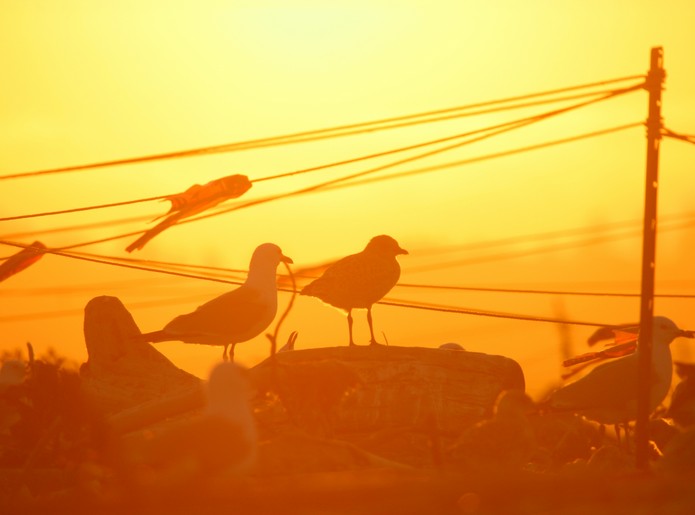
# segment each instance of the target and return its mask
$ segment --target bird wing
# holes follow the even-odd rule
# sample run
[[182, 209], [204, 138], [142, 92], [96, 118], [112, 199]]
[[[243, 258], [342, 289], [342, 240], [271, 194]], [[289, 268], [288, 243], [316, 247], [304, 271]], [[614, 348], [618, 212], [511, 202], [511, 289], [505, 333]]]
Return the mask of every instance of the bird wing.
[[323, 275], [309, 284], [302, 290], [302, 294], [315, 296], [333, 305], [343, 308], [354, 308], [367, 307], [379, 300], [392, 288], [399, 278], [400, 270], [395, 259], [379, 259], [359, 253], [348, 256], [336, 262], [325, 271]]
[[[260, 291], [243, 285], [239, 288], [217, 297], [198, 307], [195, 311], [175, 318], [165, 327], [165, 331], [181, 335], [183, 340], [187, 342], [199, 343], [199, 337], [211, 338], [219, 338], [218, 344], [243, 341], [254, 336], [267, 327], [275, 316], [276, 304], [269, 302], [264, 297]], [[258, 328], [254, 335], [248, 335]]]
[[636, 353], [616, 360], [599, 365], [587, 375], [573, 383], [567, 385], [553, 394], [553, 405], [560, 407], [566, 406], [575, 409], [592, 409], [609, 408], [615, 406], [623, 406], [636, 397], [638, 371]]

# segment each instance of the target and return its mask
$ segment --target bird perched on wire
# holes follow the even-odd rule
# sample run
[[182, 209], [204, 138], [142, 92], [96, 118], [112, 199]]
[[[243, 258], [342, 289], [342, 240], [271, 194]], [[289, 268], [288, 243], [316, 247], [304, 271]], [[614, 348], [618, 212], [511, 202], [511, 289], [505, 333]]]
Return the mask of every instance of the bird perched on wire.
[[147, 342], [176, 341], [199, 344], [224, 346], [223, 359], [228, 360], [228, 349], [230, 345], [229, 360], [234, 361], [234, 351], [236, 344], [252, 339], [266, 329], [274, 319], [277, 309], [276, 269], [280, 262], [294, 263], [289, 257], [285, 256], [276, 244], [266, 243], [257, 247], [252, 256], [246, 281], [238, 288], [217, 297], [200, 306], [193, 312], [176, 317], [161, 330], [143, 334], [140, 339]]
[[[601, 364], [585, 376], [553, 392], [545, 403], [551, 410], [571, 411], [583, 415], [589, 419], [602, 424], [622, 424], [637, 419], [637, 393], [639, 348], [635, 353]], [[671, 386], [672, 372], [672, 359], [669, 345], [677, 337], [694, 338], [693, 332], [679, 329], [674, 322], [665, 317], [657, 316], [653, 320], [652, 361], [652, 371], [650, 397], [650, 412], [654, 411], [665, 398]]]
[[345, 257], [328, 267], [321, 276], [304, 287], [300, 294], [316, 297], [328, 304], [346, 311], [349, 331], [349, 346], [354, 345], [352, 328], [353, 324], [352, 309], [367, 309], [367, 317], [370, 333], [370, 345], [378, 344], [374, 335], [371, 306], [386, 295], [397, 282], [400, 276], [400, 268], [395, 256], [408, 253], [391, 236], [380, 235], [371, 239], [362, 252]]

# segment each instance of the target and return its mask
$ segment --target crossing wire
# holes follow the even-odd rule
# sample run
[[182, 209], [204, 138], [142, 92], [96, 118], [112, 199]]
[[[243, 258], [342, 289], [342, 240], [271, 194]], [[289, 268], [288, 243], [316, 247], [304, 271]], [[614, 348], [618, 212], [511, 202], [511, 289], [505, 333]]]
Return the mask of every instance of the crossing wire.
[[[327, 190], [356, 186], [420, 174], [427, 173], [513, 155], [544, 148], [609, 134], [643, 126], [644, 122], [636, 122], [619, 126], [538, 144], [476, 157], [393, 174], [375, 178], [370, 178], [333, 185], [325, 188]], [[86, 229], [101, 228], [109, 226], [120, 225], [150, 220], [152, 215], [146, 215], [102, 222], [75, 225], [25, 232], [6, 234], [0, 238], [5, 240], [37, 236], [43, 234], [78, 231]], [[96, 241], [89, 244], [100, 243], [137, 235], [146, 232], [142, 230]], [[213, 213], [228, 212], [235, 209], [223, 206], [218, 206], [213, 209]], [[178, 223], [187, 223], [186, 219]], [[191, 221], [199, 219], [193, 217]], [[265, 197], [270, 201], [270, 197]]]
[[[338, 166], [349, 164], [403, 152], [441, 143], [468, 136], [471, 133], [468, 132], [407, 146], [330, 163], [255, 179], [249, 181], [253, 183], [266, 181], [274, 179], [285, 178]], [[166, 199], [172, 195], [163, 195], [152, 197], [73, 208], [68, 209], [5, 217], [0, 217], [0, 222], [39, 217], [74, 213], [83, 211], [124, 206], [133, 204]], [[564, 97], [559, 100], [583, 98], [587, 96], [595, 96], [601, 92], [591, 92], [569, 97]], [[547, 100], [542, 103], [549, 103]]]
[[[339, 161], [254, 179], [249, 182], [253, 183], [262, 182], [275, 179], [286, 178], [348, 164], [352, 164], [366, 160], [377, 158], [441, 143], [468, 136], [468, 132], [416, 144]], [[109, 208], [166, 199], [172, 194], [152, 197], [73, 208], [67, 209], [4, 217], [0, 217], [0, 222], [47, 216], [59, 215], [91, 210]], [[603, 93], [611, 93], [617, 90], [592, 92], [536, 102], [519, 105], [514, 107], [527, 107], [555, 102], [571, 100], [593, 96]], [[482, 114], [481, 111], [474, 114]]]
[[[473, 309], [441, 306], [430, 304], [418, 304], [395, 300], [381, 300], [378, 304], [415, 309], [480, 316], [544, 322], [601, 327], [611, 324], [567, 320], [538, 317]], [[116, 263], [105, 260], [85, 257], [50, 249], [44, 252], [63, 257], [97, 263], [110, 265], [177, 276], [196, 279], [236, 285], [242, 284], [241, 282], [171, 271], [144, 267], [123, 263]], [[23, 248], [28, 246], [12, 242], [0, 241], [0, 244]], [[13, 316], [1, 317], [0, 321], [13, 321]], [[278, 288], [279, 291], [293, 293], [293, 290], [285, 288]]]
[[[258, 199], [218, 211], [182, 220], [177, 225], [188, 223], [277, 200], [305, 194], [324, 189], [395, 166], [427, 157], [485, 139], [541, 121], [560, 114], [618, 96], [641, 88], [641, 86], [632, 86], [602, 96], [594, 99], [529, 117], [470, 132], [468, 135], [489, 131], [498, 127], [498, 129], [478, 137], [387, 164], [349, 175], [290, 192]], [[124, 238], [142, 234], [147, 231], [142, 230], [61, 247], [62, 250], [66, 250], [113, 241]], [[519, 152], [510, 151], [505, 153], [499, 153], [499, 157]], [[534, 146], [540, 148], [550, 146], [549, 142]], [[599, 133], [611, 132], [619, 129], [610, 129]], [[438, 165], [435, 169], [441, 169], [447, 166]], [[577, 140], [578, 136], [570, 139]], [[627, 128], [623, 125], [620, 129]]]
[[[426, 117], [484, 107], [585, 89], [639, 79], [644, 80], [644, 74], [624, 77], [523, 95], [414, 114], [394, 117], [373, 121], [300, 132], [266, 138], [255, 139], [219, 145], [166, 153], [155, 154], [132, 158], [120, 159], [80, 165], [17, 173], [0, 176], [0, 180], [15, 179], [106, 167], [212, 154], [304, 142], [376, 131], [397, 128], [418, 123], [429, 123], [433, 121], [441, 121], [441, 118], [427, 119]], [[423, 117], [426, 120], [416, 120]]]

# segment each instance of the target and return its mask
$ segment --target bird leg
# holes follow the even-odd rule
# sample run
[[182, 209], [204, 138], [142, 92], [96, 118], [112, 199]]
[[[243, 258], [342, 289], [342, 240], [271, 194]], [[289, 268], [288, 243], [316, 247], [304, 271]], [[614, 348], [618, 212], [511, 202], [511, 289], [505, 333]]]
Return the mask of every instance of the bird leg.
[[349, 346], [356, 346], [356, 345], [353, 340], [352, 325], [353, 327], [353, 318], [351, 313], [351, 309], [347, 309], [347, 317], [349, 333]]
[[380, 345], [376, 340], [374, 334], [373, 327], [373, 323], [371, 311], [371, 307], [370, 305], [367, 309], [367, 317], [370, 333], [371, 338], [370, 341], [370, 345]]
[[231, 350], [229, 353], [229, 361], [233, 363], [234, 363], [234, 354], [236, 343], [232, 343], [231, 346]]
[[229, 344], [225, 344], [222, 359], [223, 357], [223, 361], [228, 361], [228, 350]]

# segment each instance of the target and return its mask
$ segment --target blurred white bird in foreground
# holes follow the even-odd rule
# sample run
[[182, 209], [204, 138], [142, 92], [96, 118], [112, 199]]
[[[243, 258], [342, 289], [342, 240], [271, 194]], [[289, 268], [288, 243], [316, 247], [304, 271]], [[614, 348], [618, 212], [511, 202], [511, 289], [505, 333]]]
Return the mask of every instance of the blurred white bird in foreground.
[[277, 245], [270, 243], [265, 243], [256, 248], [251, 259], [248, 276], [245, 282], [238, 288], [219, 296], [200, 306], [193, 312], [176, 317], [161, 330], [143, 334], [140, 339], [147, 342], [178, 341], [189, 343], [224, 346], [223, 359], [227, 360], [227, 351], [231, 344], [229, 359], [234, 360], [234, 351], [236, 344], [249, 340], [257, 336], [271, 324], [277, 312], [277, 297], [276, 270], [279, 262], [292, 263], [291, 259], [284, 255]]
[[367, 309], [367, 317], [372, 345], [377, 344], [374, 334], [371, 309], [373, 304], [383, 298], [396, 284], [400, 276], [400, 268], [395, 256], [409, 253], [402, 249], [393, 237], [381, 235], [371, 239], [363, 251], [343, 258], [326, 269], [323, 275], [303, 288], [301, 294], [316, 297], [328, 304], [346, 311], [349, 331], [349, 346], [354, 345], [352, 329], [353, 324], [352, 309]]
[[215, 366], [211, 372], [206, 388], [207, 403], [202, 413], [166, 426], [160, 430], [145, 431], [130, 438], [125, 447], [126, 460], [137, 467], [133, 478], [139, 487], [156, 487], [166, 489], [184, 487], [191, 488], [197, 484], [202, 484], [214, 477], [227, 477], [244, 475], [252, 471], [256, 464], [258, 443], [257, 429], [249, 401], [250, 393], [244, 370], [232, 363], [224, 362]]
[[[553, 392], [548, 399], [546, 405], [553, 410], [563, 410], [575, 412], [602, 424], [622, 424], [636, 419], [637, 409], [637, 394], [639, 349], [634, 353], [599, 365], [584, 377]], [[676, 324], [666, 317], [656, 316], [653, 321], [652, 370], [650, 397], [650, 411], [652, 412], [663, 402], [671, 386], [672, 372], [672, 359], [669, 345], [677, 337], [694, 338], [693, 332], [679, 329]]]

